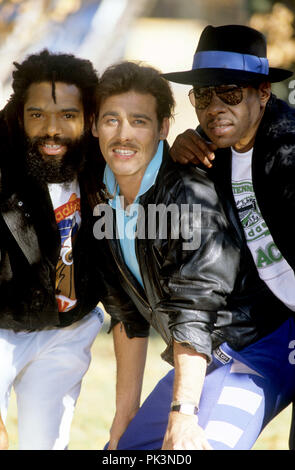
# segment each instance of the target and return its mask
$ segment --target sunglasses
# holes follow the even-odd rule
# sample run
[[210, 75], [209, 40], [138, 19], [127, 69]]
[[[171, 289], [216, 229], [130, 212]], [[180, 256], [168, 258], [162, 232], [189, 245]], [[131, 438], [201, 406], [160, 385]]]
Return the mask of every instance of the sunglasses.
[[243, 95], [242, 86], [234, 85], [223, 85], [219, 86], [205, 87], [199, 88], [195, 88], [191, 89], [188, 95], [191, 103], [196, 109], [201, 110], [206, 108], [211, 102], [214, 91], [219, 98], [226, 104], [231, 106], [240, 104], [243, 99]]

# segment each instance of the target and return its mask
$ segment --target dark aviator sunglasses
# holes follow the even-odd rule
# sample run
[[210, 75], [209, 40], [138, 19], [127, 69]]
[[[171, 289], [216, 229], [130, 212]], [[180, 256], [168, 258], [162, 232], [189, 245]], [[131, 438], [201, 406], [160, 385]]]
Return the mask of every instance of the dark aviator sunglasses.
[[214, 90], [216, 94], [225, 104], [233, 106], [241, 103], [243, 99], [243, 86], [233, 85], [222, 85], [220, 86], [202, 87], [198, 88], [196, 87], [190, 90], [188, 95], [191, 103], [196, 109], [201, 110], [205, 109], [211, 102]]

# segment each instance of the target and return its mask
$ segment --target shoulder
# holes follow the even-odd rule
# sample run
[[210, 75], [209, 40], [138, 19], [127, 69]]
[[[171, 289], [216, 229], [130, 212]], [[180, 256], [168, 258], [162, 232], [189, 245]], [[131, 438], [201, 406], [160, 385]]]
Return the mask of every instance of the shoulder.
[[293, 174], [295, 167], [295, 161], [294, 157], [295, 153], [295, 109], [290, 107], [287, 103], [273, 96], [272, 96], [267, 108], [259, 130], [257, 136], [256, 143], [256, 147], [265, 154], [265, 161], [269, 169], [273, 168], [284, 171], [291, 169]]
[[169, 155], [166, 155], [158, 175], [151, 198], [155, 199], [157, 203], [173, 204], [202, 204], [202, 209], [213, 210], [220, 210], [220, 205], [214, 183], [211, 179], [206, 171], [194, 165], [183, 165], [174, 162]]
[[263, 118], [260, 131], [268, 136], [272, 141], [279, 140], [287, 137], [285, 136], [293, 137], [295, 143], [295, 109], [291, 107], [284, 101], [275, 97], [276, 96], [272, 95], [266, 108], [264, 117]]

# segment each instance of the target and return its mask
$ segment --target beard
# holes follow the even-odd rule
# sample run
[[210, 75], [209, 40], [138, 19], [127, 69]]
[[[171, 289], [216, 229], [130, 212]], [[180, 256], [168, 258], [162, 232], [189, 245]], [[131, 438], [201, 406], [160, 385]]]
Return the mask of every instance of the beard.
[[[44, 184], [53, 183], [65, 183], [73, 181], [82, 170], [84, 166], [87, 144], [87, 138], [84, 133], [80, 138], [76, 139], [62, 138], [57, 136], [53, 138], [48, 136], [40, 137], [36, 137], [32, 139], [26, 136], [26, 143], [27, 147], [26, 156], [26, 165], [28, 174], [35, 179]], [[48, 140], [58, 145], [63, 145], [67, 146], [67, 150], [61, 159], [53, 156], [46, 159], [39, 151], [39, 147], [45, 144]]]

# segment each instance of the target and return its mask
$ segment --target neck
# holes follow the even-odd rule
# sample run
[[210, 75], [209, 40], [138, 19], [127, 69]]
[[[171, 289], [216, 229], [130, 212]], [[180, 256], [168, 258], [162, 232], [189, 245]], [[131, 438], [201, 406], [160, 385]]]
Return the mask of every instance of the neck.
[[236, 152], [244, 153], [250, 150], [254, 146], [256, 135], [264, 114], [266, 108], [262, 108], [258, 116], [256, 121], [253, 126], [249, 129], [247, 137], [246, 137], [242, 139], [234, 145], [233, 146]]
[[255, 136], [251, 141], [246, 144], [240, 143], [242, 144], [237, 144], [233, 146], [234, 150], [238, 153], [245, 153], [252, 149], [254, 145], [255, 140]]
[[116, 180], [120, 189], [120, 193], [124, 198], [124, 208], [125, 210], [128, 205], [133, 203], [137, 195], [140, 188], [141, 183], [143, 176], [139, 176], [137, 177], [133, 175], [131, 176], [116, 176]]

